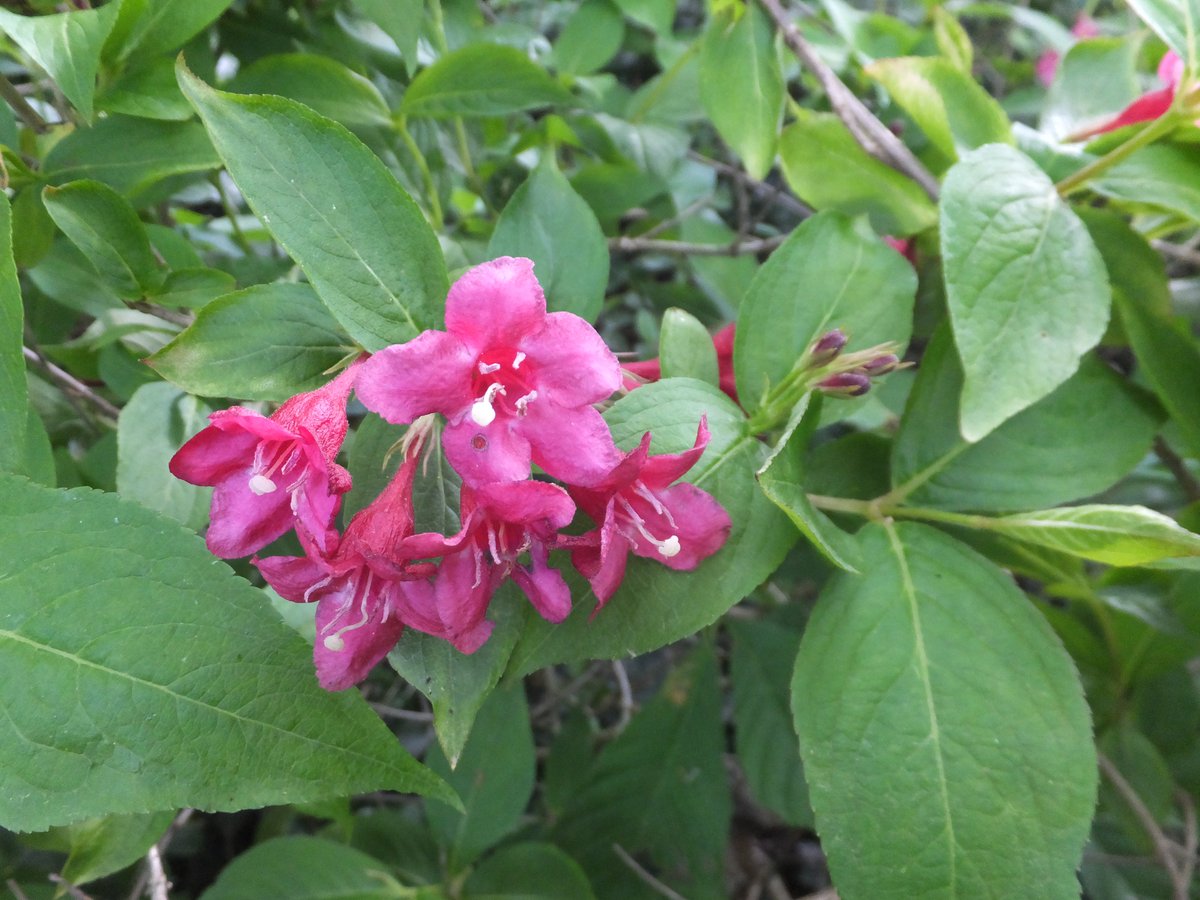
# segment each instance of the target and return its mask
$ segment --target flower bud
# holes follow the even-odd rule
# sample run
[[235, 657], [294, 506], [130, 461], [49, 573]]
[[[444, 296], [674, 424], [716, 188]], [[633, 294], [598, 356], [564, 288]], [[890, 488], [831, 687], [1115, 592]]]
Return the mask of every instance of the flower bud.
[[888, 353], [877, 356], [865, 363], [862, 367], [862, 371], [871, 378], [891, 373], [899, 367], [899, 358], [894, 354]]
[[869, 376], [859, 371], [844, 372], [831, 375], [818, 382], [817, 389], [828, 396], [855, 397], [861, 396], [869, 391], [871, 384]]
[[810, 348], [810, 366], [814, 368], [828, 364], [838, 356], [847, 343], [847, 336], [839, 329], [835, 329], [821, 336]]

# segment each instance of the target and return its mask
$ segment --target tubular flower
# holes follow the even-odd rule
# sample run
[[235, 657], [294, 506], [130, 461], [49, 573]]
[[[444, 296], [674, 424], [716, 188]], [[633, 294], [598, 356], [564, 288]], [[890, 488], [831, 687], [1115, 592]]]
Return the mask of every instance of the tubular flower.
[[[417, 534], [404, 542], [404, 553], [418, 557], [444, 556], [438, 573], [432, 581], [405, 584], [406, 605], [404, 615], [413, 628], [446, 638], [464, 653], [472, 653], [487, 639], [493, 624], [484, 617], [492, 596], [505, 577], [512, 577], [542, 616], [555, 624], [566, 618], [571, 608], [569, 588], [559, 572], [547, 564], [549, 545], [574, 516], [576, 506], [562, 488], [540, 481], [491, 483], [474, 489], [464, 484], [461, 496], [462, 528], [457, 535]], [[528, 550], [532, 564], [527, 567], [516, 560]]]
[[317, 602], [314, 659], [320, 685], [329, 690], [342, 690], [362, 680], [396, 643], [405, 627], [401, 615], [403, 583], [426, 576], [433, 566], [414, 562], [397, 552], [404, 539], [413, 533], [412, 487], [416, 458], [415, 454], [402, 464], [394, 478], [374, 502], [354, 516], [340, 540], [335, 530], [329, 532], [321, 548], [303, 526], [297, 529], [307, 557], [271, 557], [252, 560], [268, 583], [284, 598], [294, 602]]
[[383, 349], [365, 363], [356, 390], [365, 405], [393, 423], [408, 423], [425, 414], [439, 412], [449, 421], [442, 438], [448, 461], [469, 485], [522, 480], [529, 477], [531, 459], [553, 476], [567, 481], [584, 480], [609, 467], [617, 456], [606, 424], [592, 405], [609, 397], [620, 385], [619, 363], [589, 323], [572, 313], [546, 311], [545, 298], [528, 259], [503, 257], [470, 269], [451, 287], [446, 306], [446, 332], [426, 331], [410, 342]]
[[589, 581], [598, 599], [597, 609], [604, 605], [617, 589], [623, 577], [629, 552], [660, 562], [675, 570], [691, 570], [723, 545], [731, 529], [731, 520], [723, 508], [710, 494], [691, 484], [674, 482], [698, 461], [710, 439], [705, 419], [701, 420], [693, 448], [680, 454], [649, 455], [650, 433], [646, 434], [637, 448], [630, 452], [597, 484], [588, 488], [570, 486], [571, 497], [601, 526], [587, 536], [562, 539], [563, 546], [572, 546], [572, 563]]
[[206, 542], [216, 556], [228, 558], [248, 556], [288, 531], [297, 521], [322, 544], [341, 497], [352, 486], [348, 472], [334, 462], [348, 429], [345, 406], [359, 369], [357, 362], [322, 388], [290, 398], [269, 418], [239, 406], [216, 412], [209, 417], [211, 424], [185, 443], [170, 461], [170, 471], [185, 482], [215, 487]]

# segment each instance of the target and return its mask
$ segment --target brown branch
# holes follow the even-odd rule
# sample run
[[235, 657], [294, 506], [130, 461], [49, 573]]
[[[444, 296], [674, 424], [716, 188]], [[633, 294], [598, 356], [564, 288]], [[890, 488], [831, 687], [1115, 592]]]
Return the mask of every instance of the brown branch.
[[608, 239], [608, 246], [610, 250], [629, 253], [650, 252], [675, 253], [684, 255], [705, 256], [734, 256], [767, 252], [773, 250], [786, 240], [787, 234], [773, 237], [747, 240], [724, 244], [709, 244], [667, 240], [648, 239], [636, 237], [617, 237]]
[[824, 61], [791, 23], [778, 0], [758, 0], [774, 22], [788, 46], [800, 61], [813, 72], [828, 96], [833, 109], [863, 149], [872, 156], [916, 181], [933, 201], [938, 199], [939, 189], [936, 179], [900, 140], [875, 116], [866, 107]]
[[1153, 448], [1155, 454], [1170, 472], [1177, 482], [1190, 502], [1200, 500], [1200, 482], [1187, 467], [1186, 463], [1160, 435], [1154, 439]]
[[686, 898], [658, 879], [637, 862], [620, 844], [613, 843], [612, 849], [625, 865], [632, 870], [635, 875], [655, 892], [668, 900], [686, 900]]
[[49, 125], [43, 117], [28, 103], [24, 97], [10, 81], [0, 74], [0, 98], [4, 99], [13, 109], [16, 114], [35, 132], [40, 134], [49, 131]]
[[742, 183], [750, 190], [770, 201], [787, 207], [790, 212], [802, 217], [812, 216], [813, 212], [811, 208], [785, 191], [769, 183], [754, 179], [738, 167], [705, 156], [694, 151], [688, 151], [688, 158], [712, 168], [718, 173]]
[[1183, 874], [1175, 857], [1179, 849], [1164, 833], [1150, 811], [1137, 793], [1116, 767], [1114, 763], [1103, 754], [1098, 754], [1099, 767], [1140, 823], [1153, 844], [1155, 855], [1166, 872], [1172, 884], [1172, 900], [1188, 900], [1188, 884], [1183, 878]]
[[109, 418], [115, 423], [120, 413], [120, 409], [98, 394], [91, 388], [29, 347], [22, 347], [25, 359], [48, 376], [72, 396], [85, 400], [103, 415]]

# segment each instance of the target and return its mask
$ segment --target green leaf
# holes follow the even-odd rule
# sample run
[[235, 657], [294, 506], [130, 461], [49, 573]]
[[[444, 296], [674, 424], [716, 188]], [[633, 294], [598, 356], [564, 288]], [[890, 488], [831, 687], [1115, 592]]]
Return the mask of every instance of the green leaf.
[[916, 288], [916, 275], [905, 260], [874, 235], [862, 235], [848, 218], [836, 213], [822, 213], [805, 220], [761, 267], [741, 305], [735, 341], [734, 364], [739, 397], [750, 412], [758, 409], [769, 389], [783, 381], [816, 338], [837, 327], [850, 338], [849, 349], [859, 350], [888, 340], [906, 344], [911, 330], [912, 306]]
[[388, 661], [399, 674], [428, 698], [434, 710], [434, 725], [440, 747], [452, 767], [457, 766], [480, 710], [504, 673], [517, 640], [523, 619], [520, 606], [526, 603], [525, 597], [510, 580], [497, 592], [489, 607], [489, 617], [497, 624], [483, 647], [469, 655], [462, 654], [446, 640], [408, 629], [388, 656]]
[[675, 0], [616, 0], [618, 6], [627, 17], [647, 29], [652, 36], [662, 35], [666, 36], [671, 34], [676, 10]]
[[0, 31], [6, 34], [54, 80], [67, 98], [79, 111], [85, 120], [92, 120], [96, 76], [99, 68], [101, 49], [116, 19], [119, 3], [112, 3], [97, 9], [87, 9], [36, 17], [25, 17], [0, 9]]
[[498, 116], [546, 106], [571, 103], [571, 95], [519, 49], [495, 44], [473, 43], [445, 55], [417, 75], [405, 93], [400, 109], [401, 114], [417, 117]]
[[320, 114], [349, 126], [391, 126], [391, 114], [386, 102], [373, 83], [336, 60], [320, 55], [301, 53], [269, 55], [257, 60], [239, 73], [229, 87], [236, 93], [275, 94], [301, 102]]
[[0, 197], [0, 433], [6, 436], [0, 443], [0, 471], [23, 471], [25, 433], [29, 411], [25, 365], [23, 353], [24, 309], [13, 254], [12, 210], [6, 197]]
[[[805, 489], [804, 460], [816, 418], [810, 415], [811, 427], [790, 423], [779, 443], [757, 475], [759, 484], [766, 496], [782, 510], [805, 537], [835, 566], [856, 573], [859, 556], [856, 540], [837, 526], [822, 512], [813, 506]], [[793, 411], [793, 422], [798, 423], [807, 410], [807, 398], [803, 407]]]
[[1136, 209], [1161, 209], [1180, 214], [1194, 221], [1200, 220], [1200, 151], [1192, 145], [1159, 144], [1144, 148], [1111, 168], [1091, 185], [1098, 193], [1129, 205]]
[[1095, 38], [1078, 42], [1062, 57], [1054, 79], [1050, 86], [1040, 122], [1040, 130], [1055, 139], [1061, 139], [1088, 126], [1095, 126], [1114, 116], [1140, 95], [1142, 89], [1135, 69], [1143, 35], [1131, 35], [1118, 38]]
[[494, 258], [507, 255], [528, 257], [535, 262], [535, 274], [545, 291], [548, 309], [573, 312], [592, 322], [599, 313], [607, 287], [609, 268], [609, 254], [603, 233], [592, 211], [556, 167], [551, 154], [546, 154], [542, 162], [516, 191], [500, 215], [488, 247], [488, 256]]
[[372, 351], [411, 339], [440, 323], [447, 287], [445, 267], [437, 239], [420, 211], [382, 162], [342, 126], [319, 116], [298, 103], [283, 98], [234, 95], [212, 89], [193, 76], [180, 61], [177, 72], [182, 90], [200, 114], [218, 152], [253, 210], [304, 271], [320, 297], [353, 338]]
[[625, 32], [624, 21], [620, 11], [611, 0], [585, 0], [568, 21], [555, 42], [553, 52], [553, 64], [561, 71], [576, 75], [590, 74], [605, 65], [617, 52], [623, 43]]
[[47, 210], [58, 226], [91, 262], [118, 295], [126, 299], [137, 299], [155, 291], [162, 284], [162, 274], [153, 255], [146, 230], [131, 204], [113, 189], [97, 181], [83, 180], [72, 182], [59, 188], [46, 187], [43, 192], [43, 200]]
[[[348, 517], [363, 508], [380, 493], [397, 471], [403, 458], [395, 447], [407, 431], [404, 427], [390, 424], [374, 413], [368, 412], [359, 425], [349, 452], [348, 466], [355, 488], [347, 498], [345, 512]], [[413, 487], [414, 531], [453, 534], [459, 530], [458, 508], [461, 479], [449, 465], [438, 443], [424, 451], [420, 476]]]
[[669, 672], [660, 694], [640, 712], [618, 738], [605, 747], [591, 769], [586, 783], [574, 793], [550, 836], [587, 871], [597, 896], [629, 898], [659, 897], [659, 892], [649, 892], [617, 855], [614, 844], [630, 855], [649, 854], [661, 879], [694, 900], [726, 897], [721, 870], [732, 806], [723, 764], [724, 740], [714, 654], [704, 645]]
[[1121, 322], [1139, 363], [1141, 372], [1169, 413], [1191, 455], [1200, 458], [1200, 395], [1195, 388], [1200, 382], [1200, 352], [1188, 326], [1175, 327], [1169, 319], [1146, 308], [1142, 296], [1128, 296], [1118, 293], [1114, 298]]
[[941, 238], [947, 299], [954, 335], [965, 373], [960, 414], [962, 436], [976, 442], [1001, 423], [1053, 391], [1078, 369], [1080, 354], [1094, 346], [1103, 334], [1109, 317], [1110, 292], [1104, 264], [1081, 221], [1057, 195], [1053, 184], [1031, 161], [1013, 148], [995, 144], [967, 154], [949, 173], [943, 189]]
[[[1125, 218], [1111, 210], [1086, 206], [1078, 211], [1106, 265], [1119, 320], [1122, 302], [1137, 302], [1142, 308], [1160, 317], [1168, 316], [1171, 311], [1171, 297], [1164, 259], [1152, 246], [1147, 239], [1130, 225]], [[1111, 321], [1110, 330], [1117, 322]]]
[[428, 760], [429, 768], [443, 776], [462, 798], [465, 809], [461, 812], [432, 799], [426, 805], [427, 818], [442, 844], [450, 849], [449, 872], [456, 873], [518, 825], [533, 792], [536, 764], [528, 711], [522, 684], [518, 681], [511, 687], [493, 692], [480, 710], [474, 731], [453, 771], [441, 753], [431, 751]]
[[680, 452], [693, 446], [700, 417], [705, 414], [712, 437], [704, 456], [684, 478], [712, 494], [726, 508], [734, 526], [722, 550], [690, 572], [674, 571], [651, 560], [631, 556], [622, 586], [593, 620], [595, 597], [575, 573], [565, 572], [574, 599], [571, 617], [555, 626], [529, 615], [509, 671], [518, 675], [558, 662], [594, 658], [617, 658], [645, 652], [692, 634], [710, 624], [762, 582], [781, 561], [797, 536], [781, 512], [763, 496], [753, 478], [766, 453], [760, 441], [746, 433], [744, 413], [717, 389], [696, 380], [677, 378], [648, 384], [618, 400], [605, 415], [618, 446], [627, 449], [636, 446], [645, 431], [652, 431], [652, 454]]
[[1141, 506], [1084, 505], [1022, 513], [994, 520], [989, 527], [1005, 535], [1052, 549], [1115, 566], [1140, 566], [1165, 558], [1200, 555], [1200, 536], [1182, 528], [1171, 518]]
[[1002, 108], [968, 73], [964, 72], [948, 59], [936, 57], [906, 57], [880, 60], [867, 67], [866, 73], [882, 84], [893, 98], [913, 119], [933, 144], [947, 159], [954, 160], [966, 152], [987, 144], [1013, 142], [1009, 120]]
[[954, 15], [941, 6], [932, 9], [935, 41], [941, 54], [957, 69], [967, 75], [972, 75], [974, 51], [970, 37], [962, 25]]
[[70, 848], [68, 858], [61, 872], [62, 877], [73, 885], [82, 885], [121, 870], [140, 860], [169, 827], [176, 815], [174, 809], [154, 813], [112, 816], [84, 821], [66, 828]]
[[907, 236], [930, 228], [937, 220], [937, 210], [922, 188], [910, 179], [866, 153], [835, 114], [796, 110], [797, 121], [784, 130], [780, 142], [780, 155], [785, 178], [796, 195], [818, 210], [831, 209], [853, 216], [866, 213], [876, 231], [897, 236]]
[[813, 827], [808, 790], [803, 773], [798, 740], [792, 722], [790, 699], [791, 676], [800, 640], [800, 633], [770, 621], [729, 620], [728, 626], [733, 638], [731, 661], [736, 753], [751, 794], [757, 802], [781, 816], [789, 825]]
[[784, 82], [776, 55], [774, 30], [766, 16], [755, 3], [738, 7], [728, 6], [713, 11], [700, 44], [701, 99], [717, 131], [742, 160], [747, 172], [755, 179], [762, 179], [772, 167], [784, 98]]
[[1200, 30], [1200, 4], [1195, 0], [1129, 0], [1130, 7], [1158, 36], [1188, 64], [1189, 71], [1196, 72], [1198, 61], [1197, 43]]
[[169, 58], [159, 58], [142, 67], [122, 72], [110, 83], [103, 88], [96, 101], [98, 107], [103, 110], [124, 115], [172, 121], [187, 121], [194, 114], [191, 106], [181, 92], [175, 77], [173, 60]]
[[198, 487], [174, 477], [168, 469], [168, 463], [182, 444], [206, 425], [210, 407], [169, 384], [156, 382], [141, 386], [121, 411], [118, 423], [117, 489], [122, 496], [198, 530], [207, 520], [211, 489]]
[[42, 263], [51, 249], [57, 229], [43, 203], [40, 184], [33, 183], [16, 192], [11, 202], [12, 231], [11, 252], [19, 269], [30, 269]]
[[124, 308], [124, 304], [107, 284], [99, 281], [95, 268], [73, 243], [61, 236], [55, 240], [46, 256], [27, 274], [38, 289], [65, 307], [96, 317]]
[[195, 322], [147, 360], [160, 375], [191, 393], [205, 396], [280, 401], [299, 393], [317, 389], [331, 378], [328, 371], [352, 349], [337, 323], [308, 284], [275, 283], [250, 287], [213, 301], [198, 312]]
[[718, 385], [718, 363], [715, 345], [706, 327], [694, 316], [682, 309], [673, 306], [664, 313], [660, 327], [659, 344], [662, 378], [690, 377], [714, 386]]
[[[153, 294], [151, 298], [156, 304], [170, 308], [200, 309], [218, 298], [230, 294], [236, 288], [236, 279], [231, 275], [221, 270], [202, 267], [191, 267], [169, 272], [162, 284]], [[326, 319], [333, 320], [326, 312]]]
[[1016, 511], [1060, 504], [1099, 493], [1128, 473], [1148, 451], [1161, 419], [1144, 395], [1124, 383], [1120, 377], [1094, 358], [1086, 358], [1079, 371], [1050, 395], [1012, 418], [975, 445], [964, 442], [953, 422], [962, 383], [961, 370], [947, 332], [943, 328], [928, 345], [893, 447], [892, 480], [911, 502], [953, 510]]
[[494, 900], [596, 900], [585, 874], [576, 862], [552, 844], [531, 842], [507, 846], [485, 860], [472, 873], [463, 887], [463, 897], [467, 900], [474, 898]]
[[282, 623], [257, 592], [208, 553], [199, 537], [139, 505], [84, 488], [55, 492], [6, 475], [0, 478], [0, 559], [6, 560], [0, 585], [0, 677], [7, 714], [0, 730], [0, 750], [7, 762], [0, 774], [0, 824], [12, 830], [35, 830], [110, 813], [136, 813], [184, 806], [229, 811], [386, 788], [453, 797], [445, 785], [411, 758], [355, 692], [332, 694], [319, 689], [313, 674], [310, 646]]
[[55, 184], [90, 178], [103, 182], [136, 202], [140, 194], [169, 176], [209, 171], [220, 167], [221, 161], [199, 122], [171, 122], [120, 116], [109, 116], [101, 119], [92, 128], [76, 130], [54, 145], [44, 160], [44, 170]]
[[1079, 890], [1075, 875], [1096, 797], [1097, 773], [1089, 713], [1076, 671], [1050, 627], [1000, 570], [958, 542], [925, 526], [869, 524], [863, 531], [864, 575], [842, 575], [821, 597], [803, 637], [793, 683], [793, 710], [819, 832], [839, 894], [846, 900], [927, 897], [1075, 897]]
[[176, 50], [217, 19], [231, 4], [232, 0], [147, 0], [141, 4], [124, 0], [119, 24], [113, 35], [121, 40], [117, 58], [123, 60], [131, 58], [143, 60]]
[[388, 873], [388, 866], [376, 859], [350, 847], [328, 840], [307, 836], [287, 836], [265, 841], [240, 855], [222, 871], [218, 879], [202, 896], [204, 900], [260, 900], [265, 897], [278, 896], [284, 884], [289, 900], [328, 900], [335, 897], [356, 900], [393, 900], [409, 895]]
[[411, 73], [417, 66], [417, 51], [423, 18], [424, 3], [420, 0], [353, 0], [353, 5], [365, 16], [376, 24], [395, 42], [407, 69]]

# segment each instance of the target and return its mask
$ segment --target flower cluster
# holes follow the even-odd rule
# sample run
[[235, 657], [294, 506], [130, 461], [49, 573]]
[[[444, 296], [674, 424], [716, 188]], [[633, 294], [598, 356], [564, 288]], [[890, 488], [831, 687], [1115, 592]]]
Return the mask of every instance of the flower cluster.
[[[622, 581], [629, 552], [678, 569], [692, 569], [722, 546], [732, 524], [717, 500], [693, 485], [675, 482], [699, 460], [710, 438], [703, 418], [692, 450], [672, 455], [649, 455], [649, 433], [633, 451], [620, 451], [596, 407], [620, 388], [622, 377], [616, 358], [588, 322], [568, 312], [549, 313], [530, 260], [506, 257], [472, 268], [453, 285], [446, 302], [446, 331], [430, 331], [357, 362], [320, 390], [294, 397], [268, 418], [238, 407], [213, 414], [211, 424], [182, 447], [171, 463], [172, 473], [192, 483], [215, 486], [208, 546], [223, 557], [249, 556], [294, 527], [304, 556], [253, 558], [264, 578], [286, 600], [317, 603], [315, 661], [320, 683], [333, 691], [353, 685], [389, 652], [406, 626], [445, 639], [466, 654], [485, 643], [493, 626], [485, 615], [494, 592], [507, 577], [517, 583], [543, 618], [560, 623], [571, 612], [571, 591], [549, 554], [562, 551], [591, 585], [601, 608]], [[386, 488], [339, 533], [335, 525], [341, 497], [350, 487], [349, 475], [334, 462], [347, 431], [346, 403], [352, 388], [364, 405], [394, 423], [412, 425], [402, 464]], [[443, 416], [442, 445], [447, 459], [461, 477], [460, 530], [454, 535], [414, 532], [413, 484], [432, 414]], [[579, 507], [595, 524], [583, 534], [563, 534]], [[561, 485], [533, 478], [534, 465]]]

